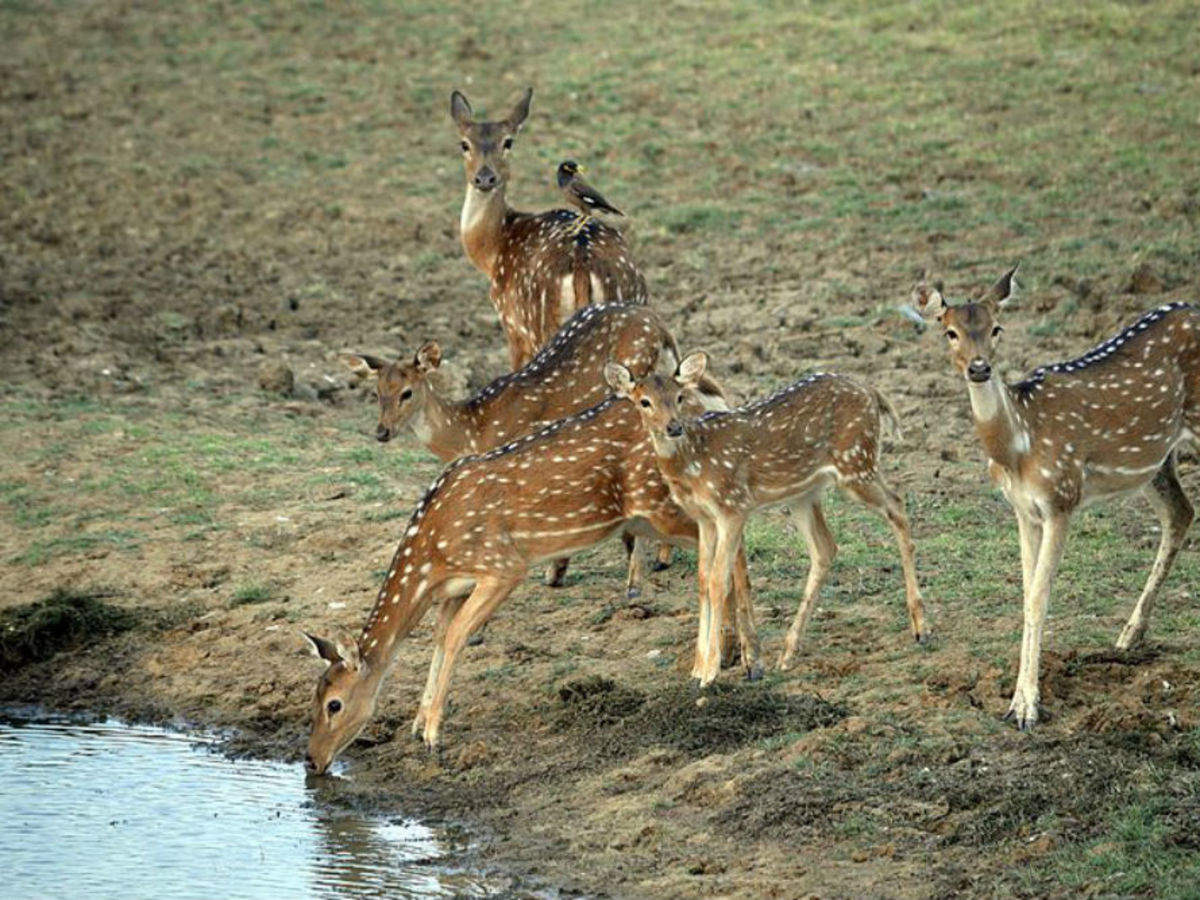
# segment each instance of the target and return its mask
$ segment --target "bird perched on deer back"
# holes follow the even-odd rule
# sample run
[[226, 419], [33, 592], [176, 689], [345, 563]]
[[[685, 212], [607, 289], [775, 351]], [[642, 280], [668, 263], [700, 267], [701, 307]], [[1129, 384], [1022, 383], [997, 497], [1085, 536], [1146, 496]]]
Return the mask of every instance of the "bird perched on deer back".
[[622, 212], [613, 206], [598, 192], [580, 177], [581, 168], [573, 159], [561, 162], [557, 170], [557, 183], [568, 202], [581, 210], [586, 217], [598, 212], [610, 213], [619, 216], [623, 216]]

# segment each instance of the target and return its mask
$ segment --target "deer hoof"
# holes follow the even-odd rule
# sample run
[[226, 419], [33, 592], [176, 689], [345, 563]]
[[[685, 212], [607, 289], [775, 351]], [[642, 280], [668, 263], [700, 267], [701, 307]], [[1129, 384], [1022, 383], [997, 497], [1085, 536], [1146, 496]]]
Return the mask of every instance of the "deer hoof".
[[668, 561], [656, 560], [652, 563], [651, 570], [654, 572], [660, 572], [670, 568], [671, 563]]
[[928, 646], [930, 643], [932, 635], [931, 631], [927, 628], [926, 628], [914, 634], [914, 638], [916, 643], [921, 646]]
[[1029, 698], [1018, 690], [1004, 719], [1013, 721], [1017, 728], [1022, 731], [1031, 731], [1038, 721], [1038, 705], [1036, 699]]
[[746, 676], [748, 681], [753, 682], [761, 680], [764, 675], [764, 668], [761, 662], [756, 661], [747, 669]]
[[639, 586], [631, 586], [627, 588], [626, 597], [627, 599], [632, 600], [639, 598], [643, 592]]
[[1128, 623], [1122, 630], [1115, 643], [1115, 648], [1120, 651], [1127, 651], [1135, 647], [1142, 642], [1144, 635], [1144, 628], [1138, 627], [1131, 627]]

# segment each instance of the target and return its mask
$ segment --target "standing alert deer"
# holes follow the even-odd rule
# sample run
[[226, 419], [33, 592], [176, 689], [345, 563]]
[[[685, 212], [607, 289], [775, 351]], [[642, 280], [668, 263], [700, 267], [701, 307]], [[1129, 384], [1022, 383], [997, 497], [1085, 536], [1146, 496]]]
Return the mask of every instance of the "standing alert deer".
[[528, 115], [532, 92], [530, 87], [506, 118], [494, 121], [476, 121], [465, 95], [455, 90], [451, 97], [451, 114], [460, 135], [467, 187], [460, 221], [462, 243], [469, 260], [491, 280], [490, 296], [504, 328], [513, 370], [527, 363], [577, 309], [590, 303], [645, 303], [647, 296], [645, 280], [634, 265], [620, 231], [593, 219], [581, 224], [578, 213], [560, 208], [537, 214], [516, 211], [507, 204], [506, 193], [509, 177], [509, 155], [517, 134]]
[[1013, 386], [992, 375], [992, 362], [1001, 330], [998, 311], [1014, 290], [1015, 266], [976, 301], [950, 307], [936, 288], [922, 282], [915, 287], [912, 300], [922, 314], [941, 323], [953, 365], [965, 379], [976, 431], [987, 455], [989, 472], [1015, 510], [1023, 575], [1024, 621], [1019, 670], [1008, 715], [1024, 730], [1038, 719], [1040, 649], [1048, 602], [1063, 551], [1070, 516], [1089, 503], [1140, 489], [1150, 500], [1163, 526], [1157, 555], [1141, 595], [1116, 642], [1117, 649], [1129, 649], [1144, 637], [1155, 598], [1193, 520], [1193, 507], [1184, 494], [1175, 470], [1175, 449], [1194, 438], [1200, 423], [1200, 311], [1183, 303], [1168, 304], [1150, 312], [1117, 335], [1075, 360], [1039, 368]]
[[[655, 370], [664, 352], [672, 370], [679, 364], [679, 350], [661, 317], [645, 306], [591, 305], [577, 312], [529, 363], [512, 373], [497, 378], [466, 400], [454, 401], [444, 398], [429, 380], [442, 361], [440, 345], [427, 341], [410, 360], [385, 361], [370, 355], [346, 354], [343, 359], [358, 373], [375, 376], [380, 414], [375, 436], [385, 442], [407, 425], [427, 449], [446, 462], [465, 455], [480, 453], [590, 407], [610, 394], [603, 371], [608, 361], [618, 361], [640, 376]], [[626, 595], [639, 596], [642, 583], [642, 555], [626, 532], [630, 561]], [[707, 409], [727, 408], [720, 387], [710, 378], [698, 386], [697, 396]], [[548, 567], [545, 580], [548, 586], [561, 585], [569, 561], [559, 558]], [[669, 559], [669, 545], [660, 546], [658, 566], [665, 567]]]
[[[536, 562], [572, 554], [630, 526], [674, 543], [696, 544], [698, 526], [672, 501], [635, 412], [625, 403], [611, 397], [596, 406], [480, 456], [461, 457], [444, 471], [418, 505], [400, 542], [374, 606], [358, 639], [344, 644], [310, 636], [314, 648], [330, 664], [319, 680], [313, 703], [313, 726], [306, 760], [310, 769], [320, 774], [366, 725], [401, 639], [410, 633], [432, 604], [439, 603], [434, 652], [425, 689], [413, 727], [431, 748], [437, 744], [452, 667], [467, 638], [490, 617]], [[757, 637], [751, 608], [744, 554], [733, 562], [733, 590], [723, 601], [733, 607], [743, 665], [751, 678], [759, 674]], [[694, 674], [700, 667], [699, 640]]]
[[[654, 446], [657, 463], [674, 500], [698, 522], [700, 533], [699, 574], [702, 610], [702, 640], [713, 641], [722, 627], [720, 604], [713, 601], [726, 591], [734, 555], [741, 552], [745, 519], [754, 509], [787, 500], [795, 502], [811, 564], [805, 590], [779, 662], [781, 669], [790, 666], [821, 586], [838, 550], [824, 519], [821, 494], [834, 483], [886, 517], [899, 544], [911, 630], [918, 642], [928, 637], [916, 574], [910, 528], [901, 500], [884, 482], [877, 468], [881, 411], [895, 420], [895, 413], [881, 394], [844, 376], [815, 374], [767, 398], [740, 408], [683, 419], [679, 402], [704, 374], [707, 360], [703, 351], [687, 355], [674, 378], [651, 375], [639, 381], [619, 363], [609, 364], [605, 374], [617, 395], [629, 399], [637, 408]], [[709, 642], [700, 679], [704, 685], [716, 676], [719, 660]]]

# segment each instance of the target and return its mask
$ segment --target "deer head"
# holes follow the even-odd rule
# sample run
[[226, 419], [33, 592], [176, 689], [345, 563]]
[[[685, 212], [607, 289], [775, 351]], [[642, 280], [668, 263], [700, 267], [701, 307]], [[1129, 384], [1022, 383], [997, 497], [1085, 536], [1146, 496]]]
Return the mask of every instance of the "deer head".
[[991, 379], [993, 355], [1003, 329], [998, 320], [1000, 308], [1007, 304], [1016, 286], [1015, 279], [1019, 264], [1008, 271], [977, 300], [954, 306], [947, 305], [939, 289], [922, 281], [913, 288], [912, 303], [923, 317], [937, 320], [942, 326], [953, 364], [959, 372], [972, 382], [982, 384]]
[[357, 642], [339, 643], [303, 632], [318, 656], [329, 664], [318, 682], [312, 706], [312, 728], [305, 760], [307, 769], [314, 774], [324, 774], [338, 754], [356, 738], [373, 714], [382, 673], [374, 671], [362, 659]]
[[346, 354], [342, 357], [352, 370], [361, 374], [375, 376], [380, 415], [376, 433], [377, 441], [386, 442], [424, 408], [433, 389], [428, 380], [429, 373], [438, 368], [442, 358], [439, 344], [434, 340], [421, 345], [410, 361], [397, 361], [389, 363], [371, 355]]
[[627, 367], [612, 361], [605, 366], [605, 379], [616, 395], [630, 400], [635, 404], [659, 455], [669, 455], [674, 452], [674, 444], [684, 433], [682, 418], [695, 413], [697, 405], [701, 406], [699, 386], [707, 366], [707, 355], [702, 351], [694, 351], [681, 361], [674, 375], [666, 376], [651, 374], [636, 383]]
[[485, 193], [504, 186], [509, 174], [508, 156], [517, 134], [528, 116], [532, 94], [530, 86], [505, 119], [493, 121], [477, 121], [473, 119], [473, 111], [466, 97], [456, 89], [451, 95], [451, 115], [459, 132], [466, 176], [468, 186]]

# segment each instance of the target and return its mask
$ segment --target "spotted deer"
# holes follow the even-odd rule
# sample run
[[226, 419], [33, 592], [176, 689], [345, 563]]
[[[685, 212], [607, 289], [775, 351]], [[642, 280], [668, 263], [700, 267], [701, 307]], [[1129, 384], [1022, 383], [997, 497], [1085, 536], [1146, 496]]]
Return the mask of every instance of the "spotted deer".
[[[754, 509], [784, 501], [794, 503], [811, 562], [805, 590], [779, 661], [780, 669], [791, 665], [818, 593], [838, 550], [822, 514], [821, 499], [826, 488], [833, 483], [886, 517], [899, 545], [911, 631], [919, 642], [928, 637], [916, 573], [910, 527], [900, 498], [889, 488], [878, 471], [881, 412], [898, 425], [894, 409], [880, 393], [843, 376], [818, 372], [767, 398], [733, 410], [709, 412], [697, 418], [686, 418], [679, 402], [704, 374], [708, 357], [700, 350], [685, 357], [674, 377], [652, 375], [639, 380], [618, 362], [607, 365], [606, 376], [616, 394], [633, 402], [653, 445], [657, 464], [673, 499], [698, 522], [700, 533], [699, 570], [701, 602], [706, 608], [700, 619], [710, 630], [701, 638], [711, 640], [722, 631], [722, 610], [714, 599], [724, 595], [735, 555], [742, 552], [744, 521]], [[700, 683], [712, 681], [720, 661], [709, 646]]]
[[1183, 303], [1167, 304], [1146, 314], [1128, 328], [1074, 360], [1038, 368], [1014, 385], [993, 376], [992, 363], [1002, 331], [998, 313], [1014, 291], [1015, 266], [975, 301], [949, 306], [938, 289], [923, 282], [914, 287], [913, 301], [919, 312], [941, 324], [953, 365], [965, 380], [976, 432], [988, 458], [988, 470], [1015, 511], [1022, 564], [1024, 623], [1019, 668], [1008, 716], [1025, 730], [1038, 720], [1040, 647], [1050, 594], [1064, 548], [1070, 516], [1089, 503], [1140, 490], [1153, 505], [1162, 526], [1158, 552], [1143, 591], [1115, 644], [1126, 651], [1143, 639], [1156, 596], [1184, 540], [1194, 512], [1176, 474], [1176, 450], [1200, 431], [1200, 310]]
[[[363, 353], [342, 356], [355, 372], [375, 377], [380, 411], [375, 437], [385, 442], [407, 426], [428, 450], [447, 462], [461, 456], [480, 453], [599, 403], [611, 393], [604, 379], [604, 364], [615, 359], [640, 376], [653, 371], [664, 355], [672, 370], [679, 364], [679, 351], [674, 339], [659, 315], [645, 306], [591, 305], [577, 312], [533, 359], [517, 371], [498, 377], [468, 399], [455, 401], [442, 396], [429, 378], [441, 364], [442, 352], [436, 341], [423, 344], [409, 360], [386, 361]], [[640, 595], [643, 579], [642, 554], [627, 531], [625, 538], [631, 556], [626, 593], [631, 598]], [[721, 388], [710, 378], [698, 386], [697, 396], [708, 409], [727, 407]], [[546, 572], [547, 586], [561, 585], [569, 561], [562, 559], [553, 561]], [[670, 560], [670, 545], [662, 545], [656, 566], [663, 569]]]
[[[493, 614], [536, 562], [576, 553], [627, 527], [675, 543], [694, 545], [698, 539], [697, 525], [672, 500], [656, 466], [650, 444], [632, 407], [612, 396], [589, 409], [481, 455], [458, 458], [437, 479], [412, 514], [360, 636], [342, 644], [310, 636], [314, 648], [329, 665], [317, 684], [307, 762], [312, 771], [322, 773], [367, 723], [402, 638], [409, 634], [434, 602], [439, 605], [432, 662], [413, 729], [432, 748], [438, 743], [451, 670], [467, 638]], [[744, 556], [739, 553], [733, 564], [732, 589], [725, 599], [736, 626], [742, 665], [752, 679], [761, 673]], [[700, 669], [699, 642], [693, 672]]]
[[518, 212], [507, 204], [506, 193], [510, 174], [509, 155], [516, 137], [528, 115], [533, 88], [529, 88], [504, 120], [477, 121], [465, 95], [455, 90], [451, 96], [451, 115], [459, 133], [466, 177], [466, 192], [460, 224], [462, 242], [469, 261], [490, 279], [490, 296], [504, 328], [513, 370], [529, 361], [576, 310], [590, 303], [646, 303], [647, 295], [645, 280], [632, 261], [621, 233], [609, 225], [563, 208], [539, 213]]

